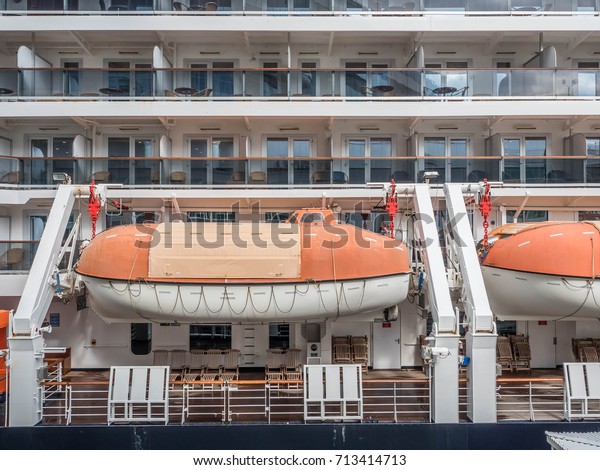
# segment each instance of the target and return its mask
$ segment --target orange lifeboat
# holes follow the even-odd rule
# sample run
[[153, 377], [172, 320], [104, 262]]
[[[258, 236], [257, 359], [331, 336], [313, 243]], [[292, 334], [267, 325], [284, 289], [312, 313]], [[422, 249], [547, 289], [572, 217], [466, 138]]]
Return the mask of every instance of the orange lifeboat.
[[91, 307], [108, 322], [131, 322], [148, 321], [190, 323], [269, 320], [274, 321], [292, 321], [346, 316], [369, 312], [379, 312], [391, 316], [407, 295], [410, 269], [406, 247], [401, 242], [349, 225], [337, 223], [331, 210], [304, 209], [294, 213], [285, 223], [203, 223], [181, 222], [119, 226], [101, 233], [83, 249], [76, 270], [87, 287]]
[[484, 251], [482, 247], [480, 257], [484, 279], [492, 310], [500, 319], [543, 319], [600, 318], [600, 281], [596, 283], [600, 273], [600, 225], [595, 222], [544, 222], [540, 223], [509, 224], [490, 232], [490, 246]]

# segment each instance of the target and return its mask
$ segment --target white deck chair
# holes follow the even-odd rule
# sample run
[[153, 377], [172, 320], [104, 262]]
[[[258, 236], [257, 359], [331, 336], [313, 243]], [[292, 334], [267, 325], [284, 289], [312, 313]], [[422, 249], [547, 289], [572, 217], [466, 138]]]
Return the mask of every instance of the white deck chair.
[[230, 349], [226, 350], [223, 358], [224, 364], [222, 370], [220, 374], [220, 379], [226, 382], [239, 379], [239, 364], [240, 350]]
[[183, 350], [171, 350], [170, 367], [171, 370], [169, 378], [170, 381], [176, 380], [180, 377], [184, 376], [188, 362], [187, 359], [187, 351]]

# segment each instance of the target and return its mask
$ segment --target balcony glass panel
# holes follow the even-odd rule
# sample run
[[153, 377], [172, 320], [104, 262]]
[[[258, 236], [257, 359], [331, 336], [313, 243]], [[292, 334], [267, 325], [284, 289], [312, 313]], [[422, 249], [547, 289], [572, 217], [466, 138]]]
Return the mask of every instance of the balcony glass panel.
[[0, 241], [0, 271], [23, 271], [31, 269], [32, 262], [39, 245], [39, 241]]
[[193, 184], [208, 184], [208, 163], [207, 159], [208, 155], [208, 142], [204, 139], [193, 139], [191, 142], [190, 183]]

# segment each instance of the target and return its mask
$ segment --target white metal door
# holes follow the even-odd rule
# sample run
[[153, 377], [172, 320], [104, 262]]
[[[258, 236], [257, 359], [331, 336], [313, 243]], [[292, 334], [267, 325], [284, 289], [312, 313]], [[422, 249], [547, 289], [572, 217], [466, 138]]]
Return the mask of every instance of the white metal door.
[[398, 369], [401, 367], [400, 346], [400, 320], [386, 323], [373, 323], [373, 369]]

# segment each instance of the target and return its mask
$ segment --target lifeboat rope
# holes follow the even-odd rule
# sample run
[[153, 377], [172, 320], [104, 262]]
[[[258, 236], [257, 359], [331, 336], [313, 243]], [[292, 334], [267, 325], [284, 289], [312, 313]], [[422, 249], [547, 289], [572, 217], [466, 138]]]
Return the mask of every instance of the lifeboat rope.
[[[294, 286], [293, 299], [289, 308], [284, 310], [279, 304], [275, 290], [275, 286], [270, 286], [270, 292], [268, 306], [263, 310], [258, 308], [253, 299], [252, 286], [247, 286], [245, 304], [239, 311], [234, 308], [229, 297], [228, 286], [224, 286], [222, 301], [220, 306], [215, 309], [210, 307], [205, 290], [205, 286], [200, 286], [200, 293], [198, 301], [194, 308], [188, 308], [185, 304], [181, 286], [177, 286], [177, 291], [175, 301], [170, 309], [165, 309], [158, 293], [158, 285], [149, 282], [145, 279], [128, 279], [124, 289], [118, 289], [113, 279], [108, 281], [111, 288], [114, 292], [121, 294], [127, 292], [130, 299], [130, 304], [135, 314], [148, 321], [156, 322], [138, 312], [134, 299], [141, 296], [142, 288], [146, 287], [154, 292], [156, 304], [161, 314], [166, 315], [172, 315], [180, 302], [184, 314], [192, 315], [200, 309], [203, 300], [207, 311], [212, 314], [218, 314], [222, 312], [226, 301], [231, 312], [237, 316], [241, 316], [250, 303], [254, 312], [258, 314], [266, 314], [274, 304], [280, 314], [289, 314], [295, 306], [298, 295], [307, 295], [310, 289], [310, 280], [306, 280], [306, 290], [300, 291], [297, 285]], [[337, 288], [337, 280], [334, 286], [336, 293], [336, 310], [329, 310], [326, 305], [319, 282], [313, 282], [318, 293], [322, 306], [327, 314], [338, 314], [343, 299], [347, 308], [352, 312], [359, 312], [364, 302], [366, 290], [366, 280], [363, 280], [361, 297], [356, 307], [352, 307], [343, 281], [339, 283], [340, 289], [339, 294]], [[138, 294], [133, 292], [135, 284], [138, 288]]]

